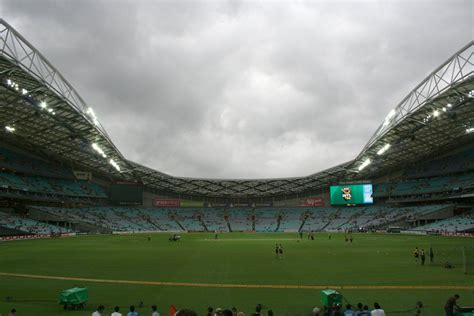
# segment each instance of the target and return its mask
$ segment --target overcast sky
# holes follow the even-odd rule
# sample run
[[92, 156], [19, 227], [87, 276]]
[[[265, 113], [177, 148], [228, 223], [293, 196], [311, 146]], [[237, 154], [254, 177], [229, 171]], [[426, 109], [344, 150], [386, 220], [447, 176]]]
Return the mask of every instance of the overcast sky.
[[175, 176], [227, 178], [250, 178], [304, 176], [352, 159], [358, 154], [391, 109], [432, 71], [473, 38], [473, 1], [367, 1], [361, 2], [309, 1], [305, 2], [273, 1], [77, 1], [0, 0], [2, 16], [45, 56], [66, 78], [93, 109], [119, 150], [129, 159]]

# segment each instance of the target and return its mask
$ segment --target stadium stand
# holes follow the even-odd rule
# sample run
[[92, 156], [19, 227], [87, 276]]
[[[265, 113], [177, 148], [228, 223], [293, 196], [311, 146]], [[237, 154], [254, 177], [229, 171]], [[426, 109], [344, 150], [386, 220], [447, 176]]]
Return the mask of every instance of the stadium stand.
[[472, 231], [474, 228], [474, 213], [467, 213], [469, 214], [464, 214], [460, 216], [457, 216], [425, 225], [419, 226], [412, 229], [414, 231], [439, 232], [457, 232]]
[[415, 166], [406, 170], [406, 176], [409, 178], [417, 178], [430, 177], [448, 174], [461, 173], [474, 170], [474, 148], [467, 148], [447, 156], [427, 162], [419, 163]]
[[30, 208], [62, 217], [65, 221], [70, 220], [82, 222], [100, 226], [115, 231], [137, 232], [150, 231], [242, 231], [275, 232], [316, 231], [341, 231], [365, 229], [373, 229], [387, 226], [395, 222], [402, 222], [408, 225], [415, 222], [417, 218], [452, 208], [452, 204], [439, 204], [435, 205], [401, 207], [387, 206], [377, 206], [346, 208], [333, 208], [329, 207], [315, 208], [254, 209], [238, 208], [225, 210], [216, 208], [191, 209], [169, 208], [117, 207], [101, 207], [65, 208], [38, 206], [30, 206]]
[[108, 197], [103, 189], [96, 184], [81, 180], [60, 179], [21, 175], [5, 172], [0, 172], [0, 184], [1, 192], [20, 195], [20, 194], [33, 193], [47, 195], [76, 197], [91, 198], [100, 198], [104, 199]]
[[38, 176], [53, 177], [71, 179], [75, 179], [70, 168], [63, 167], [61, 164], [53, 164], [53, 163], [44, 161], [30, 154], [22, 153], [17, 150], [13, 150], [2, 147], [0, 147], [0, 168], [8, 170], [11, 170], [27, 174], [33, 174]]
[[66, 228], [65, 228], [37, 221], [27, 218], [20, 217], [15, 215], [4, 212], [0, 212], [0, 228], [4, 228], [11, 229], [25, 233], [36, 234], [64, 233], [71, 232]]

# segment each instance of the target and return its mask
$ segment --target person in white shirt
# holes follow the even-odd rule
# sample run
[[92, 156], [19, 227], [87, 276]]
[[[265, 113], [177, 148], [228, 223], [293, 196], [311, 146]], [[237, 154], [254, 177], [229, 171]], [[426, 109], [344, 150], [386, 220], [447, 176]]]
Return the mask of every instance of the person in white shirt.
[[105, 310], [103, 309], [105, 309], [103, 305], [100, 305], [98, 306], [96, 311], [92, 313], [92, 316], [101, 316], [103, 311]]
[[377, 302], [375, 303], [374, 304], [374, 310], [371, 311], [371, 316], [385, 316], [385, 313], [383, 309], [381, 309], [381, 307]]
[[116, 306], [114, 308], [114, 312], [110, 315], [113, 316], [123, 316], [121, 315], [123, 314], [119, 313], [119, 308], [120, 307]]
[[157, 311], [157, 307], [156, 305], [152, 305], [151, 310], [152, 308], [152, 316], [160, 316], [160, 315]]

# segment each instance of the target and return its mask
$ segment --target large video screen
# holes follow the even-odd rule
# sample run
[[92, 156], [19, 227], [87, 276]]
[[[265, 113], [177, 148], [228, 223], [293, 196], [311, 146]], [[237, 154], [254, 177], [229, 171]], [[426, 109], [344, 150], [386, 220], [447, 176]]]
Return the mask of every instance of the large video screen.
[[110, 187], [110, 199], [113, 203], [118, 204], [143, 204], [143, 186], [140, 184], [125, 184], [119, 183], [121, 184], [112, 184]]
[[339, 185], [330, 187], [330, 191], [331, 205], [350, 205], [369, 204], [373, 204], [373, 196], [372, 198], [373, 189], [372, 184], [351, 184], [347, 185]]

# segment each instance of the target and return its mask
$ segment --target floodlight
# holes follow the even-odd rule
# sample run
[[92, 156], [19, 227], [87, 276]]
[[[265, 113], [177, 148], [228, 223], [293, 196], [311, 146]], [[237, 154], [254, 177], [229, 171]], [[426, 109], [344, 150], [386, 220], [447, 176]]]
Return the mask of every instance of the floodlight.
[[107, 157], [103, 150], [100, 147], [97, 143], [92, 143], [92, 148], [105, 158]]
[[47, 106], [46, 102], [42, 101], [40, 104], [40, 107], [43, 109], [45, 109]]
[[11, 79], [7, 79], [6, 83], [7, 81], [7, 85], [11, 86], [12, 84], [12, 83]]
[[474, 90], [470, 90], [472, 91], [469, 91], [468, 96], [470, 98], [474, 98]]
[[473, 133], [474, 132], [474, 128], [467, 128], [466, 131], [466, 133]]
[[52, 108], [48, 108], [47, 110], [49, 113], [53, 112], [53, 109]]
[[433, 113], [433, 115], [434, 117], [438, 117], [440, 113], [439, 112], [438, 110], [434, 110]]
[[381, 155], [383, 154], [389, 149], [391, 145], [387, 143], [387, 144], [384, 145], [377, 153], [377, 155]]
[[451, 102], [450, 104], [449, 102], [446, 106], [449, 108], [453, 107], [452, 106]]
[[444, 112], [448, 111], [447, 110], [446, 107], [443, 107], [442, 110]]
[[371, 162], [370, 158], [368, 158], [359, 166], [358, 170], [360, 171], [367, 167]]
[[13, 133], [15, 130], [15, 128], [10, 126], [5, 126], [5, 130], [8, 132]]
[[29, 92], [25, 89], [23, 88], [22, 88], [22, 94], [25, 95]]
[[112, 159], [110, 159], [109, 162], [116, 170], [120, 172], [120, 168], [116, 162]]

